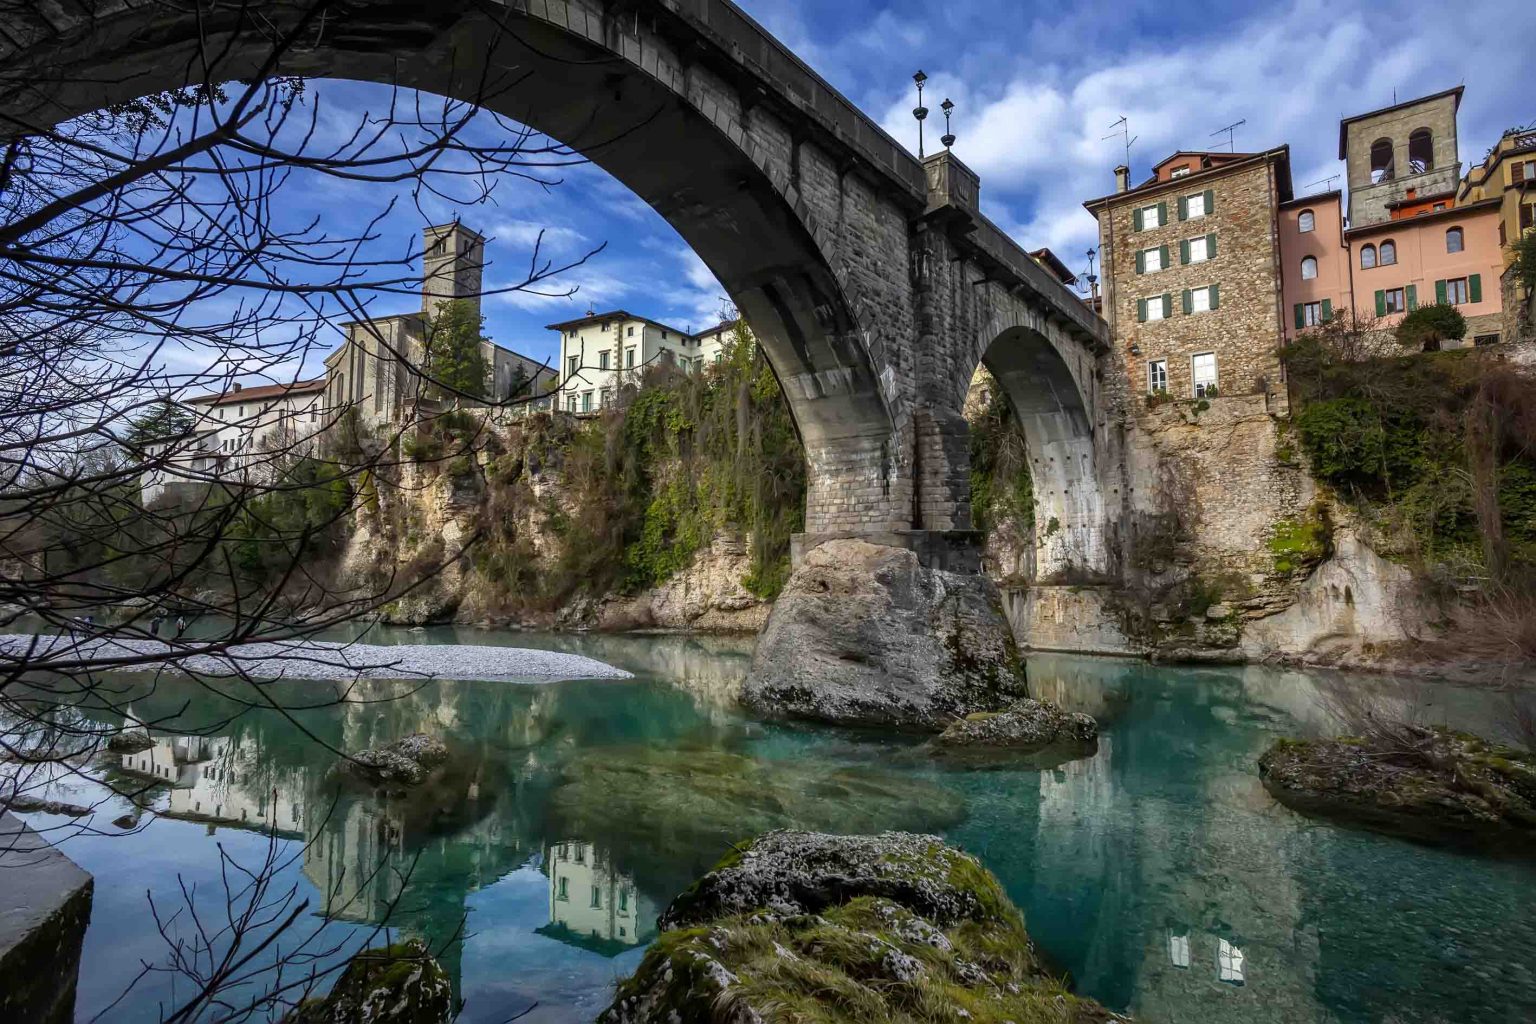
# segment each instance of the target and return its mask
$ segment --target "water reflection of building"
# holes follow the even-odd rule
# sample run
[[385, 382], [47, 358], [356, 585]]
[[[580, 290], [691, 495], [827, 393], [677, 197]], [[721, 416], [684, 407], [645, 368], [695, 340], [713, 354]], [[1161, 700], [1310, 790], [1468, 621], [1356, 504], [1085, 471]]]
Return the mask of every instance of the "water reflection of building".
[[549, 924], [538, 930], [542, 934], [608, 955], [615, 955], [650, 939], [657, 909], [640, 894], [633, 878], [618, 870], [592, 843], [572, 840], [550, 845], [546, 850], [544, 862], [549, 881]]
[[151, 748], [120, 756], [119, 767], [126, 774], [169, 786], [168, 802], [159, 812], [167, 816], [276, 831], [287, 838], [303, 837], [303, 792], [301, 772], [299, 785], [286, 785], [261, 766], [254, 741], [225, 737], [183, 736], [157, 738]]

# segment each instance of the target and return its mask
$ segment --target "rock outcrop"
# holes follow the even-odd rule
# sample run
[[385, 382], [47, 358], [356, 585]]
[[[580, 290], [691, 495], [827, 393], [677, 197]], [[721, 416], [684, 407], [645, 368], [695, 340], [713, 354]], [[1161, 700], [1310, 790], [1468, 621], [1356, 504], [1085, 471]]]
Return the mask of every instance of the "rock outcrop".
[[1089, 715], [1065, 711], [1051, 703], [1026, 698], [999, 712], [975, 713], [950, 725], [934, 742], [938, 749], [984, 752], [1003, 751], [1020, 754], [1029, 754], [1052, 748], [1061, 748], [1085, 755], [1097, 749], [1098, 723]]
[[1280, 740], [1261, 756], [1258, 767], [1267, 790], [1283, 803], [1303, 813], [1319, 815], [1342, 823], [1420, 840], [1512, 849], [1529, 855], [1536, 840], [1536, 755], [1489, 743], [1466, 733], [1402, 726], [1393, 742], [1352, 738], [1311, 741]]
[[759, 641], [742, 699], [759, 713], [834, 722], [939, 731], [957, 717], [980, 711], [1000, 710], [1025, 694], [1025, 674], [994, 583], [982, 575], [925, 567], [912, 550], [855, 539], [830, 540], [808, 551], [778, 600]]
[[367, 781], [378, 784], [420, 785], [432, 771], [446, 762], [448, 758], [447, 748], [442, 742], [424, 734], [416, 733], [381, 748], [364, 750], [350, 756], [345, 765], [352, 773]]
[[411, 939], [391, 946], [365, 950], [355, 955], [326, 997], [307, 1000], [285, 1018], [283, 1024], [445, 1024], [453, 1017], [453, 998], [450, 978], [420, 939]]
[[1091, 1001], [1073, 996], [1039, 961], [1019, 915], [995, 878], [975, 858], [945, 845], [938, 837], [901, 833], [856, 837], [780, 831], [768, 833], [722, 862], [674, 901], [659, 922], [664, 930], [632, 977], [620, 985], [614, 1002], [599, 1018], [600, 1024], [643, 1024], [680, 1020], [707, 1020], [740, 1024], [809, 1019], [827, 1022], [933, 1021], [935, 1006], [977, 1024], [1114, 1021], [1121, 1019]]

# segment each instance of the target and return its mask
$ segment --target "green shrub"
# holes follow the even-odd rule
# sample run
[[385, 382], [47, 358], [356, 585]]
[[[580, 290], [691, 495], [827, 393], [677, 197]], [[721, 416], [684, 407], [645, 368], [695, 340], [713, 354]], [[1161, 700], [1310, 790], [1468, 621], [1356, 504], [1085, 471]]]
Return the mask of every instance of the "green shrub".
[[1398, 343], [1404, 347], [1416, 351], [1438, 351], [1444, 342], [1462, 339], [1466, 335], [1467, 325], [1465, 317], [1455, 306], [1448, 304], [1434, 304], [1420, 307], [1408, 313], [1398, 325], [1395, 332]]

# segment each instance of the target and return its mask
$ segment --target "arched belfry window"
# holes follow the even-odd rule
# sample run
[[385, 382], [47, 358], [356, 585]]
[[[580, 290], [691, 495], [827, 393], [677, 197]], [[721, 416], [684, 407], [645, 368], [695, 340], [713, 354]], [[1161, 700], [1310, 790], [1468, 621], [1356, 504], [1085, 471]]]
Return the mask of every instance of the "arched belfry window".
[[1431, 131], [1427, 128], [1420, 128], [1411, 133], [1409, 139], [1409, 158], [1410, 172], [1416, 174], [1430, 170], [1434, 168], [1433, 139]]
[[1362, 269], [1369, 269], [1374, 268], [1377, 264], [1377, 253], [1375, 245], [1367, 244], [1362, 247], [1360, 254], [1360, 265]]
[[1311, 280], [1316, 278], [1318, 274], [1318, 263], [1315, 257], [1307, 256], [1301, 262], [1301, 278], [1304, 280]]
[[1371, 179], [1372, 184], [1393, 179], [1395, 175], [1393, 146], [1391, 140], [1383, 138], [1378, 140], [1372, 144], [1370, 152], [1371, 170]]
[[1298, 217], [1298, 230], [1303, 233], [1315, 231], [1315, 218], [1314, 211], [1309, 209], [1301, 211]]
[[1385, 241], [1380, 244], [1379, 251], [1379, 265], [1384, 266], [1395, 265], [1396, 261], [1395, 243], [1391, 241]]

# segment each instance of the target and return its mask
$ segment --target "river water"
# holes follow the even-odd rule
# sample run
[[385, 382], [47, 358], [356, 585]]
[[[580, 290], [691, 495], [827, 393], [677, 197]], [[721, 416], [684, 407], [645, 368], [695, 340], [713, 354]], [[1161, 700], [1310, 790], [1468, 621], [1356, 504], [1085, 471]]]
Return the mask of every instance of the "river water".
[[[1536, 1020], [1536, 869], [1529, 863], [1483, 859], [1311, 822], [1274, 803], [1259, 784], [1254, 761], [1274, 736], [1328, 732], [1326, 694], [1335, 687], [1370, 688], [1382, 701], [1422, 706], [1425, 718], [1498, 736], [1511, 716], [1502, 695], [1461, 688], [1249, 668], [1164, 668], [1128, 661], [1036, 656], [1028, 665], [1035, 694], [1100, 718], [1103, 736], [1096, 756], [1054, 767], [985, 770], [934, 761], [914, 738], [752, 722], [731, 701], [748, 665], [752, 641], [672, 637], [586, 637], [443, 630], [370, 632], [370, 642], [499, 644], [575, 651], [635, 672], [635, 680], [535, 684], [442, 681], [419, 688], [373, 682], [367, 694], [397, 699], [330, 707], [322, 684], [284, 684], [289, 713], [247, 710], [200, 687], [164, 684], [133, 709], [141, 720], [181, 715], [152, 751], [123, 757], [117, 781], [152, 784], [163, 814], [134, 835], [71, 838], [65, 850], [97, 878], [80, 982], [78, 1019], [155, 1020], [188, 986], [173, 974], [150, 972], [114, 1003], [147, 963], [164, 963], [167, 949], [150, 909], [169, 919], [192, 890], [203, 915], [216, 918], [231, 862], [256, 867], [276, 833], [273, 893], [310, 901], [284, 943], [318, 932], [307, 950], [325, 964], [381, 926], [432, 942], [465, 1000], [463, 1021], [499, 1023], [537, 1003], [526, 1022], [590, 1021], [654, 935], [659, 910], [735, 841], [776, 825], [859, 832], [889, 828], [934, 831], [984, 859], [1024, 911], [1031, 935], [1082, 992], [1151, 1022], [1507, 1022]], [[345, 751], [374, 746], [417, 730], [449, 740], [454, 767], [428, 791], [388, 802], [334, 784], [333, 758], [312, 736]], [[186, 937], [186, 910], [165, 930]]]

